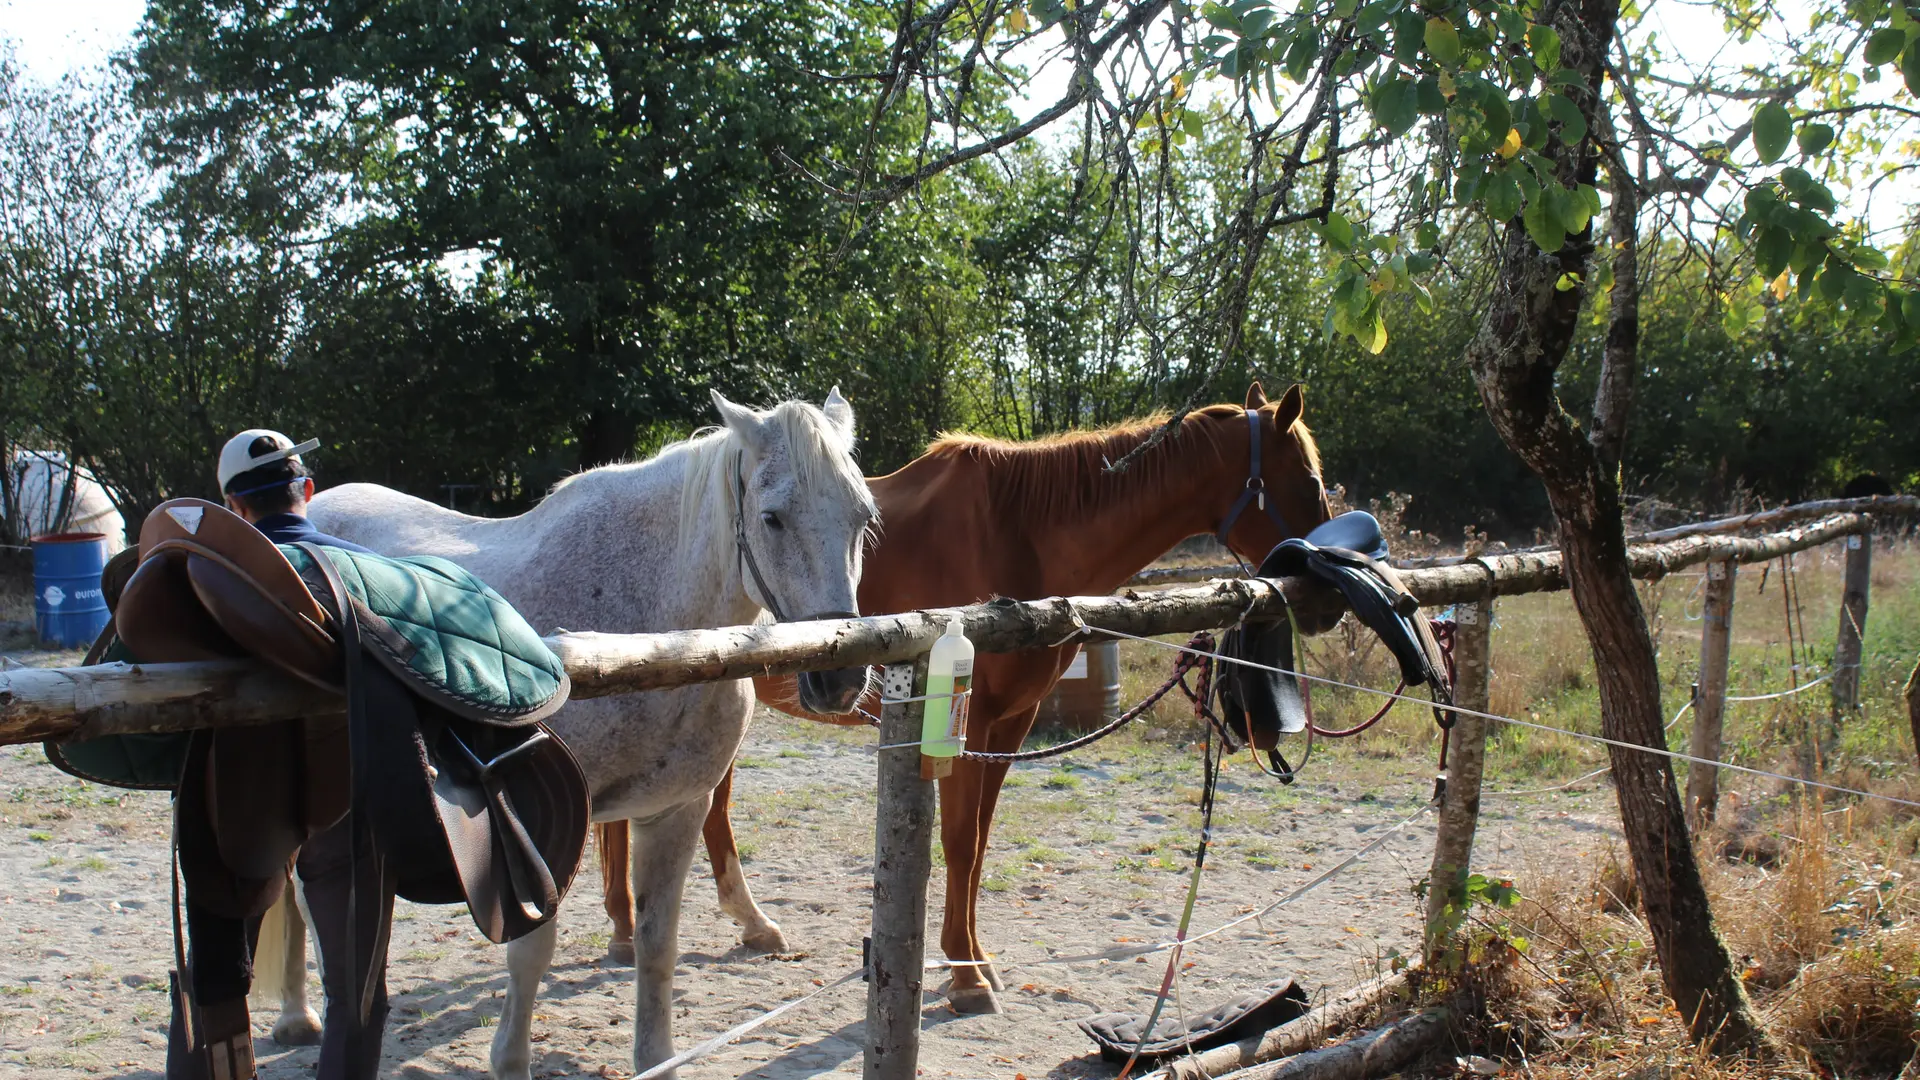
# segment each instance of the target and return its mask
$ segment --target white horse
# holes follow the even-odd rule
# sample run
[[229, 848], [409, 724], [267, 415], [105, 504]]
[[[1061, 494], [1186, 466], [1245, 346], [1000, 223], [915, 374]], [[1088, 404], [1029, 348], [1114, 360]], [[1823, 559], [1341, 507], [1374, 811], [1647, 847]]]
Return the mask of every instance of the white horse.
[[[328, 490], [310, 505], [316, 527], [390, 555], [431, 554], [453, 559], [495, 588], [543, 632], [564, 628], [637, 633], [753, 623], [765, 609], [802, 619], [854, 612], [865, 539], [879, 512], [853, 459], [854, 412], [835, 390], [822, 409], [790, 401], [762, 414], [713, 395], [723, 426], [669, 447], [647, 463], [605, 466], [566, 479], [537, 508], [517, 518], [475, 519], [376, 485], [354, 484]], [[751, 684], [744, 680], [571, 702], [550, 721], [587, 772], [595, 821], [630, 820], [636, 923], [634, 1068], [641, 1071], [672, 1057], [671, 1007], [681, 895], [713, 790], [725, 774], [745, 734], [753, 703]], [[509, 987], [492, 1047], [491, 1075], [499, 1080], [530, 1077], [530, 1026], [540, 981], [552, 963], [557, 923], [508, 946]], [[305, 1014], [301, 920], [285, 907], [274, 923], [291, 931], [276, 942], [263, 937], [257, 954], [285, 965], [284, 974], [261, 980], [284, 996], [298, 982], [298, 1002], [286, 1001], [282, 1024]], [[814, 674], [801, 682], [801, 694], [818, 711], [849, 712], [866, 685], [864, 669]]]
[[88, 470], [70, 465], [63, 454], [54, 450], [17, 450], [9, 464], [8, 491], [12, 505], [0, 505], [0, 516], [12, 518], [12, 532], [23, 540], [34, 536], [64, 532], [98, 532], [106, 535], [106, 554], [110, 557], [127, 547], [125, 521], [107, 491]]

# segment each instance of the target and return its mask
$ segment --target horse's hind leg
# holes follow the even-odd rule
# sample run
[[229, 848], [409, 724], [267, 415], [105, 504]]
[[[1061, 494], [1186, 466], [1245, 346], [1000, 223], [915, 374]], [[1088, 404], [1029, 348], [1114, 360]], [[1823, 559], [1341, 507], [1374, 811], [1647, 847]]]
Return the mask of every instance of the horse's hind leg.
[[280, 898], [262, 919], [255, 960], [255, 983], [276, 995], [282, 1008], [272, 1031], [272, 1038], [278, 1045], [289, 1046], [319, 1044], [322, 1034], [320, 1018], [308, 1003], [306, 973], [307, 922], [303, 915], [297, 877], [289, 880]]
[[716, 789], [703, 828], [705, 842], [717, 885], [721, 909], [742, 927], [742, 942], [749, 947], [767, 952], [785, 953], [788, 947], [779, 926], [758, 907], [745, 881], [730, 818], [730, 796], [734, 773], [731, 766]]
[[531, 1080], [531, 1023], [541, 981], [551, 966], [557, 939], [556, 919], [512, 942], [507, 947], [508, 981], [501, 1017], [492, 1042], [490, 1076], [493, 1080]]
[[604, 907], [612, 923], [608, 955], [613, 963], [631, 965], [634, 961], [633, 934], [633, 901], [629, 883], [629, 826], [625, 820], [600, 823], [595, 826], [595, 837], [603, 886]]

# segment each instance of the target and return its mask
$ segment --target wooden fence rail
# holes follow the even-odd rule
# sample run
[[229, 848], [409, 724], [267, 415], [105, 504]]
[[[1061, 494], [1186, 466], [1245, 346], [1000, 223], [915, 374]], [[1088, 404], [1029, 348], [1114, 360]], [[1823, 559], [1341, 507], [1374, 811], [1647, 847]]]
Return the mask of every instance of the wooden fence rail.
[[[258, 723], [327, 711], [337, 701], [248, 661], [190, 664], [112, 664], [89, 668], [20, 668], [0, 673], [0, 744]], [[904, 614], [653, 634], [559, 634], [546, 640], [565, 663], [577, 697], [596, 697], [696, 683], [914, 660], [946, 630], [947, 611], [917, 611]], [[1219, 628], [1245, 615], [1278, 616], [1289, 603], [1314, 605], [1339, 602], [1325, 588], [1304, 579], [1268, 580], [1253, 578], [1140, 594], [994, 602], [958, 609], [980, 652], [1011, 652], [1064, 641], [1086, 624], [1132, 634], [1172, 634]], [[1653, 579], [1707, 561], [1759, 562], [1871, 529], [1872, 519], [1863, 514], [1839, 514], [1759, 538], [1707, 535], [1630, 548], [1634, 576]], [[1459, 565], [1409, 571], [1402, 576], [1425, 607], [1567, 588], [1558, 551], [1485, 556]]]
[[[1920, 496], [1877, 496], [1851, 499], [1823, 500], [1657, 530], [1628, 538], [1631, 545], [1663, 543], [1695, 536], [1760, 530], [1842, 514], [1873, 514], [1884, 518], [1920, 514]], [[1238, 574], [1238, 566], [1222, 564], [1145, 569], [1125, 583], [1134, 587], [1153, 587], [1210, 580]], [[1404, 570], [1432, 569], [1474, 563], [1476, 556], [1443, 556], [1439, 557], [1391, 560], [1396, 568]], [[1493, 552], [1488, 556], [1499, 558], [1557, 552], [1557, 548], [1550, 545]]]

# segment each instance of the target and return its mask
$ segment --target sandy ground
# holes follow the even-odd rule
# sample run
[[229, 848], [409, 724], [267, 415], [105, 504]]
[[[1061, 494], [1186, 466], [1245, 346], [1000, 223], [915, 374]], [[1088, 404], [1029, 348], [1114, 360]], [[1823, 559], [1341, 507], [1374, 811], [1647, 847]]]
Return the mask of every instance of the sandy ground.
[[[1116, 739], [1056, 764], [1021, 766], [1003, 799], [980, 920], [1007, 981], [1003, 1016], [957, 1016], [933, 993], [940, 976], [930, 977], [921, 1062], [926, 1077], [1111, 1077], [1073, 1021], [1099, 1011], [1148, 1009], [1166, 966], [1166, 953], [1117, 962], [1048, 964], [1047, 959], [1170, 938], [1182, 907], [1198, 825], [1199, 763], [1196, 748]], [[161, 1075], [167, 1014], [166, 976], [170, 963], [166, 797], [87, 786], [51, 768], [37, 748], [0, 748], [0, 1076]], [[870, 915], [874, 756], [872, 735], [762, 717], [742, 758], [734, 805], [751, 885], [796, 951], [773, 957], [741, 948], [704, 872], [688, 888], [676, 985], [678, 1044], [685, 1048], [855, 969]], [[1214, 845], [1194, 919], [1195, 934], [1271, 902], [1351, 854], [1417, 808], [1428, 794], [1428, 763], [1322, 751], [1300, 784], [1283, 789], [1237, 761], [1222, 784]], [[1431, 816], [1406, 827], [1379, 852], [1293, 905], [1187, 950], [1175, 1008], [1205, 1009], [1283, 973], [1293, 973], [1317, 998], [1362, 980], [1417, 939], [1415, 887], [1431, 855]], [[394, 995], [383, 1074], [406, 1077], [483, 1077], [504, 980], [502, 951], [481, 940], [462, 909], [399, 905], [389, 978]], [[603, 962], [608, 931], [596, 872], [585, 865], [562, 912], [559, 949], [535, 1022], [535, 1076], [624, 1076], [631, 1072], [631, 970]], [[858, 981], [831, 991], [681, 1071], [692, 1078], [859, 1076], [866, 1000]], [[1489, 802], [1475, 863], [1488, 872], [1544, 865], [1578, 874], [1577, 860], [1598, 858], [1618, 835], [1611, 794], [1604, 789]], [[256, 1051], [265, 1077], [311, 1076], [316, 1050], [278, 1048], [268, 1036], [277, 1006], [255, 998]], [[937, 941], [942, 875], [937, 849], [930, 936]]]

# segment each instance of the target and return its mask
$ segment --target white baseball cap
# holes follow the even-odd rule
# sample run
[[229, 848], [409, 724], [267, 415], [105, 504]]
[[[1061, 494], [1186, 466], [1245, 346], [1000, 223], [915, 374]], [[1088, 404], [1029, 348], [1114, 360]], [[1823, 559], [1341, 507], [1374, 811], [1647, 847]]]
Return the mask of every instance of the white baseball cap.
[[219, 459], [217, 477], [220, 490], [224, 493], [228, 485], [235, 477], [259, 467], [279, 461], [299, 462], [299, 455], [316, 449], [320, 444], [316, 438], [295, 445], [285, 434], [268, 429], [250, 429], [233, 436], [223, 447]]

